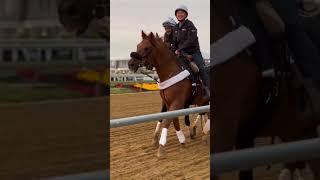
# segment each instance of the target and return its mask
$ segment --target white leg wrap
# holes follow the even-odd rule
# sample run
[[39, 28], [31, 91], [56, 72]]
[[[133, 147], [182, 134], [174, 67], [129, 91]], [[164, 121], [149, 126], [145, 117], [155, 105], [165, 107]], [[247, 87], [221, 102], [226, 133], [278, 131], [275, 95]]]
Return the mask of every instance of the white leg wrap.
[[203, 129], [203, 131], [206, 135], [208, 132], [209, 130], [210, 132], [210, 119], [208, 119]]
[[162, 131], [161, 136], [159, 142], [159, 144], [164, 146], [166, 144], [166, 140], [168, 129], [167, 128], [163, 128]]
[[160, 129], [161, 124], [162, 123], [158, 121], [157, 124], [155, 131], [155, 133], [158, 133]]
[[182, 130], [178, 131], [176, 131], [177, 136], [180, 143], [185, 143], [185, 141], [186, 139]]

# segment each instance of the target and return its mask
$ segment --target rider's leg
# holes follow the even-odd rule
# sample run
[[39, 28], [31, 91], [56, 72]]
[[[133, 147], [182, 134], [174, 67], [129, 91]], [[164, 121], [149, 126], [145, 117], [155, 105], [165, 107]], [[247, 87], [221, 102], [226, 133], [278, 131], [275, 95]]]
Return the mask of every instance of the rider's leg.
[[280, 1], [276, 0], [272, 0], [272, 4], [275, 9], [283, 20], [285, 24], [285, 34], [288, 40], [288, 44], [295, 58], [295, 62], [299, 65], [303, 74], [307, 77], [311, 77], [318, 85], [320, 82], [320, 55], [318, 50], [312, 41], [304, 30], [299, 18], [298, 13], [298, 9], [296, 1], [288, 0], [284, 0]]
[[211, 97], [210, 96], [210, 92], [209, 88], [210, 86], [209, 81], [209, 77], [207, 71], [206, 71], [204, 62], [201, 52], [198, 52], [192, 55], [193, 57], [193, 61], [195, 62], [199, 69], [199, 73], [205, 87], [206, 97], [207, 98]]
[[193, 61], [195, 62], [199, 69], [199, 73], [201, 78], [203, 82], [206, 86], [209, 86], [209, 77], [205, 68], [204, 60], [202, 56], [201, 52], [198, 52], [192, 55], [193, 57]]
[[[178, 59], [181, 65], [191, 73], [193, 73], [192, 69], [191, 68], [187, 59], [183, 57], [179, 57]], [[192, 83], [195, 84], [196, 82], [195, 76], [194, 75], [190, 75], [189, 77]]]

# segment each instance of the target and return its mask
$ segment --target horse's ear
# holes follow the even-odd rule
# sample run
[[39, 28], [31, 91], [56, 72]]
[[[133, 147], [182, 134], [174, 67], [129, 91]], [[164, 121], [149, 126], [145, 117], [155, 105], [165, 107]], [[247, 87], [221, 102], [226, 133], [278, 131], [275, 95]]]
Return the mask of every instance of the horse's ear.
[[147, 37], [147, 36], [144, 32], [143, 30], [141, 31], [142, 39], [146, 39]]
[[159, 36], [158, 33], [156, 33], [156, 37], [158, 40]]
[[153, 33], [151, 32], [149, 35], [150, 40], [152, 43], [155, 39], [155, 37]]

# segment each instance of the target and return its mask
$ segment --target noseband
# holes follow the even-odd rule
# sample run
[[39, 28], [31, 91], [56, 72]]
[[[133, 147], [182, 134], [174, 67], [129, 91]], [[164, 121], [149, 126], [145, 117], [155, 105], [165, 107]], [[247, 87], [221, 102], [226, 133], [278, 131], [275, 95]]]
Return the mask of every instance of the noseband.
[[148, 56], [151, 54], [151, 50], [150, 52], [143, 56], [142, 56], [136, 52], [131, 52], [130, 55], [131, 58], [139, 60], [139, 65], [137, 66], [141, 67], [146, 66], [146, 67], [148, 70], [152, 70], [153, 69], [153, 65], [152, 65], [149, 63], [147, 64], [145, 59], [149, 57]]

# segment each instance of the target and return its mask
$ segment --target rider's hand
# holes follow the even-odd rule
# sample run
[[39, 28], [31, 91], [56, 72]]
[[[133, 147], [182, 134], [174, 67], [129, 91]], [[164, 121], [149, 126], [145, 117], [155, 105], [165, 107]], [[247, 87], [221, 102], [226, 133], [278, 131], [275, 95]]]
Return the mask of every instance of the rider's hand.
[[192, 61], [193, 57], [192, 59], [192, 55], [186, 55], [187, 60]]
[[180, 55], [180, 51], [178, 50], [176, 50], [175, 53], [176, 55]]

